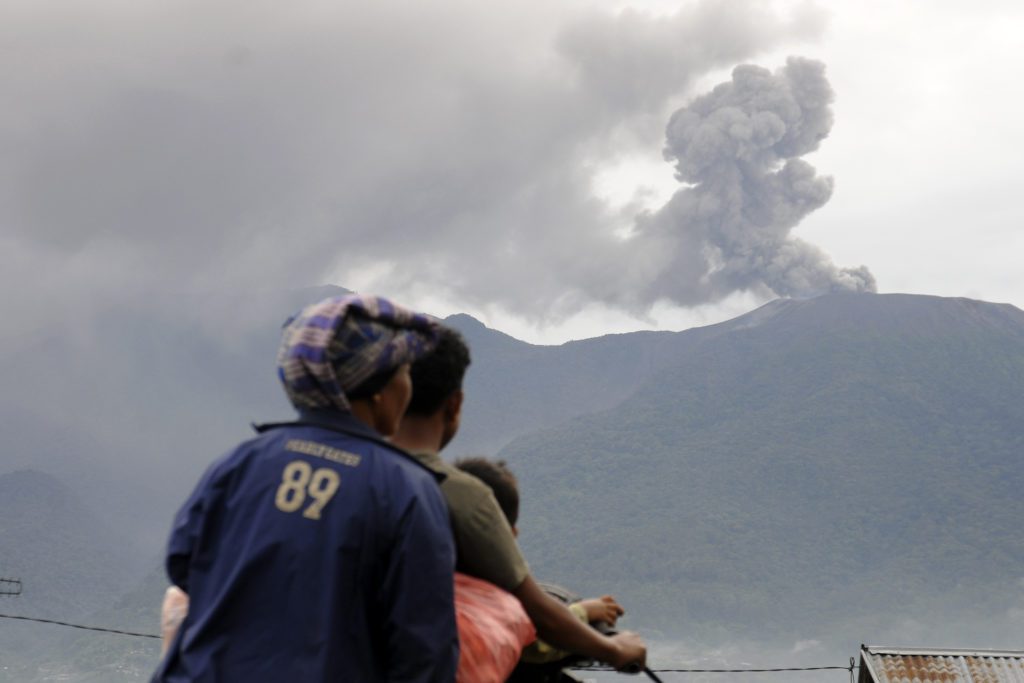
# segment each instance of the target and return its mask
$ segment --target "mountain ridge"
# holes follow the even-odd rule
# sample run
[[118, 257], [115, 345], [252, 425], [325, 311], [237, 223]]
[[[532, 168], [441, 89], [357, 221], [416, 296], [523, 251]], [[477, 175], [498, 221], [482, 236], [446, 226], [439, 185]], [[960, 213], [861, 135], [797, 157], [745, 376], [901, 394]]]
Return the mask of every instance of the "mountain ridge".
[[739, 631], [753, 623], [789, 633], [802, 619], [844, 627], [910, 595], [913, 614], [928, 615], [946, 599], [979, 609], [999, 603], [986, 589], [1015, 590], [1016, 569], [1024, 559], [1024, 538], [1015, 522], [1024, 511], [1017, 492], [1024, 487], [1024, 413], [1017, 398], [1024, 383], [1024, 314], [1019, 309], [970, 301], [877, 295], [835, 295], [805, 302], [785, 302], [759, 314], [759, 325], [725, 324], [612, 408], [520, 437], [499, 453], [518, 473], [523, 491], [522, 542], [540, 575], [599, 592], [626, 585], [620, 596], [661, 628], [683, 620], [706, 627], [718, 623]]

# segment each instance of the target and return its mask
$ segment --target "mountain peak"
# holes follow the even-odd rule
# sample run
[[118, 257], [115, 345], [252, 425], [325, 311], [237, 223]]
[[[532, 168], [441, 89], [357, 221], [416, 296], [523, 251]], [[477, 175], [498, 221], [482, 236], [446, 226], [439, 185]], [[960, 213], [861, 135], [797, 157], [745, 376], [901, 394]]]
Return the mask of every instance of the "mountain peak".
[[444, 318], [444, 322], [463, 331], [468, 330], [484, 330], [489, 328], [480, 321], [470, 315], [463, 313], [457, 313]]
[[467, 314], [461, 313], [451, 315], [444, 319], [444, 323], [460, 332], [466, 339], [472, 349], [482, 346], [501, 345], [513, 345], [527, 347], [531, 345], [503, 332], [487, 327], [484, 323]]

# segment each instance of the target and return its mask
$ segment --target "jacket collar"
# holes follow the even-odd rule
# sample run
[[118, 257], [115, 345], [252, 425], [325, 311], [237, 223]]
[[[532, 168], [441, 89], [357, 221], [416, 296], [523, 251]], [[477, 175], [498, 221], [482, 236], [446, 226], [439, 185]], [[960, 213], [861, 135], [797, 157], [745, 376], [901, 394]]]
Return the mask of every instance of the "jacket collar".
[[386, 444], [393, 448], [378, 432], [357, 418], [350, 412], [346, 412], [331, 410], [299, 410], [298, 419], [292, 421], [252, 424], [252, 426], [259, 434], [276, 428], [288, 426], [315, 426]]
[[445, 477], [444, 473], [427, 464], [399, 447], [385, 440], [381, 434], [357, 418], [350, 412], [346, 412], [331, 410], [299, 410], [298, 420], [287, 422], [253, 424], [252, 426], [259, 434], [277, 428], [289, 426], [312, 426], [346, 434], [374, 442], [400, 454], [432, 472], [438, 481], [442, 481]]

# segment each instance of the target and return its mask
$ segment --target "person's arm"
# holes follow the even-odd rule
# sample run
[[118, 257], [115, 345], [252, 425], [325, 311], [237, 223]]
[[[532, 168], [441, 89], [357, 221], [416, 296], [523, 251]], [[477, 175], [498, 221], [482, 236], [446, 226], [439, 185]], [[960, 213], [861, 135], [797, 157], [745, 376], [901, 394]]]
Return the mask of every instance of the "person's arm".
[[646, 660], [646, 648], [639, 636], [631, 632], [623, 632], [610, 637], [601, 634], [580, 621], [565, 605], [543, 591], [530, 575], [512, 592], [520, 601], [532, 621], [541, 639], [557, 648], [607, 663], [621, 670], [632, 664], [644, 665]]
[[447, 509], [435, 484], [426, 480], [409, 502], [400, 519], [388, 557], [381, 588], [386, 638], [387, 681], [395, 683], [430, 683], [454, 681], [458, 662], [458, 640], [454, 603], [454, 574], [455, 554], [449, 526]]
[[490, 489], [476, 478], [456, 470], [445, 483], [444, 490], [449, 502], [452, 525], [459, 552], [460, 570], [488, 581], [508, 590], [519, 599], [535, 627], [540, 639], [557, 648], [605, 662], [621, 668], [635, 662], [643, 662], [646, 655], [645, 647], [637, 634], [625, 633], [610, 638], [602, 635], [575, 617], [566, 606], [543, 591], [533, 579], [505, 516]]

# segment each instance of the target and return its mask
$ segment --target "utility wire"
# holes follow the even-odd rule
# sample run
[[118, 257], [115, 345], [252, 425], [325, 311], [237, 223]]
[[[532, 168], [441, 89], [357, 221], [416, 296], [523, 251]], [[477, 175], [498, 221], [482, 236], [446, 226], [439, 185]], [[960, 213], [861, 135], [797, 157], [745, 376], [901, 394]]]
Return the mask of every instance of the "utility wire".
[[132, 632], [120, 630], [76, 624], [54, 620], [44, 619], [22, 616], [0, 614], [0, 618], [50, 624], [85, 630], [110, 633], [129, 636], [160, 639], [159, 635]]
[[[748, 669], [651, 669], [645, 668], [643, 672], [649, 675], [656, 673], [758, 673], [839, 670], [848, 670], [852, 672], [855, 667], [851, 662], [851, 666], [833, 666]], [[121, 630], [83, 625], [54, 620], [4, 614], [0, 614], [0, 619], [8, 619], [50, 624], [84, 630], [155, 639], [161, 639], [160, 635], [133, 632]], [[610, 667], [568, 667], [573, 670], [582, 671], [616, 671]], [[659, 680], [655, 677], [651, 676], [655, 680]]]
[[[845, 666], [821, 666], [817, 667], [800, 667], [778, 668], [744, 669], [649, 669], [653, 673], [760, 673], [783, 672], [838, 670], [848, 671], [857, 667]], [[574, 670], [583, 671], [615, 671], [615, 669], [610, 667], [570, 667]]]
[[827, 670], [848, 670], [849, 666], [820, 666], [818, 667], [802, 667], [780, 668], [750, 669], [652, 669], [653, 672], [662, 673], [753, 673], [778, 672], [812, 671]]

